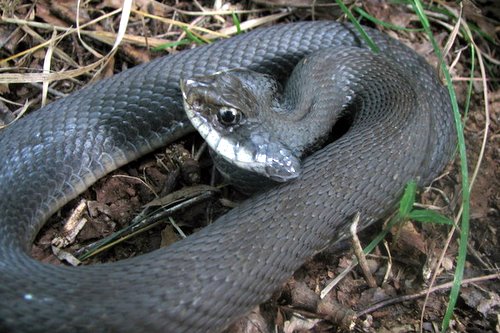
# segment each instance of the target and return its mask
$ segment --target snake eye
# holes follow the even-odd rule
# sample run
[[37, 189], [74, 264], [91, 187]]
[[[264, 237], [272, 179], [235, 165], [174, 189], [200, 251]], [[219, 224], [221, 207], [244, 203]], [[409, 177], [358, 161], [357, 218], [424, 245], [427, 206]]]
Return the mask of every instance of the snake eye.
[[241, 112], [238, 110], [234, 108], [228, 107], [223, 107], [218, 111], [217, 115], [217, 119], [219, 123], [225, 126], [232, 126], [236, 125], [240, 122], [241, 118]]

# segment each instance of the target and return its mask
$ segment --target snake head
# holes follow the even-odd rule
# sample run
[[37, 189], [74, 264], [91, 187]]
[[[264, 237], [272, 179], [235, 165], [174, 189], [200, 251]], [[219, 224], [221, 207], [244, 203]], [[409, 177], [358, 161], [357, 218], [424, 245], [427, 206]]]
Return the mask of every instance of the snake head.
[[265, 88], [273, 88], [275, 83], [271, 80], [269, 76], [251, 71], [238, 69], [219, 72], [214, 74], [181, 79], [180, 85], [185, 110], [188, 117], [195, 128], [206, 141], [213, 151], [221, 156], [227, 161], [240, 168], [257, 173], [275, 181], [282, 182], [299, 177], [301, 166], [299, 158], [270, 131], [264, 125], [259, 117], [260, 112], [270, 103], [270, 98], [262, 97], [262, 93], [269, 94], [273, 91]]

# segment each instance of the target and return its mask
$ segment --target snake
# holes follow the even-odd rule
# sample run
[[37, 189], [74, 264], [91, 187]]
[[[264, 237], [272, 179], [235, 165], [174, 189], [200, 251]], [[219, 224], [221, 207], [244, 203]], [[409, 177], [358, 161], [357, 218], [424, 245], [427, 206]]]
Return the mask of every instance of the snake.
[[[159, 58], [95, 83], [25, 116], [4, 129], [0, 133], [0, 332], [218, 332], [259, 304], [269, 299], [302, 264], [329, 245], [347, 235], [353, 216], [359, 214], [364, 228], [394, 209], [407, 183], [413, 179], [421, 185], [431, 182], [449, 162], [455, 147], [453, 119], [449, 96], [433, 68], [413, 50], [383, 33], [368, 27], [365, 31], [379, 49], [379, 53], [404, 77], [412, 98], [399, 98], [399, 106], [380, 97], [376, 93], [400, 87], [402, 82], [387, 80], [388, 85], [378, 85], [358, 102], [366, 110], [381, 108], [389, 112], [361, 112], [352, 130], [303, 159], [300, 176], [252, 196], [205, 228], [165, 248], [118, 262], [76, 267], [41, 263], [29, 255], [33, 240], [48, 218], [104, 175], [137, 158], [195, 131], [184, 112], [180, 79], [238, 68], [285, 78], [304, 57], [325, 49], [369, 49], [358, 29], [348, 24], [326, 21], [290, 23], [257, 29], [231, 38]], [[366, 71], [358, 73], [354, 65], [347, 75], [339, 75], [339, 89], [328, 93], [334, 96], [349, 94], [353, 86], [375, 74], [384, 75], [385, 68], [365, 66]], [[297, 84], [309, 84], [299, 78]]]

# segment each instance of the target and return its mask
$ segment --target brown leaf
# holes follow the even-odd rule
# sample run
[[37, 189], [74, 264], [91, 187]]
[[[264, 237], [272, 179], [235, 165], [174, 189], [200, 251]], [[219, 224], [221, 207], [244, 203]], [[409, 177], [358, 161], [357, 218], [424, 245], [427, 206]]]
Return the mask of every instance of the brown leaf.
[[[391, 231], [393, 235], [397, 235], [397, 241], [396, 245], [399, 250], [407, 252], [412, 253], [416, 250], [422, 254], [426, 254], [426, 244], [424, 238], [420, 232], [416, 229], [413, 223], [406, 223], [398, 228], [394, 227]], [[418, 252], [415, 256], [419, 256]]]
[[400, 6], [390, 4], [386, 1], [380, 0], [370, 0], [364, 2], [364, 6], [367, 12], [379, 20], [395, 25], [403, 27], [407, 27], [414, 17], [414, 15], [405, 10]]

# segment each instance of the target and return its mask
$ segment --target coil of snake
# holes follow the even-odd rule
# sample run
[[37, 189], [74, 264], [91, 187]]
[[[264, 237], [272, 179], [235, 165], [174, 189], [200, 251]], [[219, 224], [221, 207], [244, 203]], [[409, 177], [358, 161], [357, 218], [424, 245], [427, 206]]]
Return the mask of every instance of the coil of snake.
[[[302, 22], [260, 29], [229, 39], [162, 58], [126, 71], [75, 93], [23, 118], [0, 132], [0, 331], [9, 332], [211, 332], [220, 330], [254, 306], [264, 301], [309, 258], [344, 234], [353, 214], [360, 212], [364, 227], [394, 207], [407, 181], [418, 178], [423, 185], [436, 177], [449, 160], [454, 148], [454, 131], [448, 95], [430, 66], [411, 49], [375, 30], [366, 29], [381, 51], [379, 55], [372, 54], [351, 26], [333, 22]], [[314, 126], [322, 126], [330, 111], [321, 113], [327, 105], [343, 108], [353, 105], [352, 125], [345, 135], [306, 157], [294, 179], [252, 197], [204, 229], [169, 247], [116, 263], [74, 268], [41, 264], [28, 256], [32, 241], [49, 216], [105, 174], [194, 130], [183, 109], [180, 79], [240, 68], [277, 77], [287, 77], [297, 63], [315, 62], [314, 51], [328, 61], [341, 60], [334, 65], [313, 64], [312, 69], [324, 68], [325, 75], [318, 81], [299, 75], [285, 85], [296, 99], [279, 105], [321, 112], [310, 120]], [[285, 131], [277, 148], [294, 146], [288, 150], [296, 157], [304, 150], [293, 145], [296, 139], [313, 132], [296, 122], [308, 116], [304, 113], [297, 116], [285, 115], [287, 127], [273, 125], [266, 130]], [[230, 106], [218, 111], [222, 121], [231, 124], [244, 106], [233, 101]], [[277, 168], [262, 168], [279, 178], [285, 166], [296, 165], [286, 161]], [[239, 155], [226, 149], [226, 157]], [[245, 162], [246, 153], [239, 156]]]

